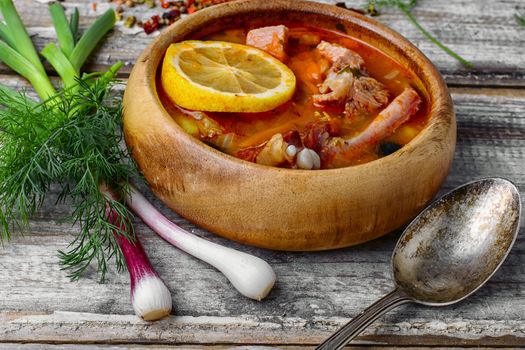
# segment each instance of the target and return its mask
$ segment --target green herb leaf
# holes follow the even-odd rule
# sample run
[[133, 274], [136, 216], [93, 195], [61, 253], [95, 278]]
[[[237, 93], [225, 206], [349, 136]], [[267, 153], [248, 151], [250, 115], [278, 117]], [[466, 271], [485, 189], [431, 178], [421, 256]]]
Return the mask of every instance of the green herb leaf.
[[371, 9], [376, 10], [381, 7], [393, 7], [397, 8], [403, 12], [409, 20], [409, 21], [413, 23], [419, 31], [433, 43], [440, 48], [449, 55], [457, 60], [467, 67], [471, 68], [475, 67], [471, 62], [465, 59], [448, 47], [442, 43], [425, 29], [421, 25], [414, 16], [410, 12], [413, 7], [417, 4], [417, 0], [368, 0], [367, 5], [369, 13]]
[[521, 26], [525, 27], [525, 13], [522, 13], [518, 12], [515, 14], [515, 18], [518, 24]]

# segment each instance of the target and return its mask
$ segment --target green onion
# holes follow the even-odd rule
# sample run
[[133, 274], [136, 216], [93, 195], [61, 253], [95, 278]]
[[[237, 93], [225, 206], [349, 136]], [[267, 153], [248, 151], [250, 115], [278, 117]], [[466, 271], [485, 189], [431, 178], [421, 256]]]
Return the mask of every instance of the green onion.
[[75, 42], [69, 23], [65, 14], [64, 9], [59, 3], [54, 3], [49, 6], [49, 10], [51, 17], [57, 36], [62, 51], [66, 57], [70, 57], [72, 52], [74, 48]]
[[55, 70], [59, 75], [63, 81], [65, 87], [71, 87], [77, 84], [76, 78], [80, 75], [75, 69], [64, 53], [53, 43], [49, 43], [41, 52], [42, 56], [52, 65]]
[[27, 59], [11, 47], [4, 42], [0, 41], [0, 59], [13, 70], [25, 78], [30, 81], [38, 95], [44, 100], [46, 100], [57, 93], [56, 92], [45, 72], [43, 73]]
[[14, 46], [13, 48], [24, 57], [39, 71], [44, 75], [46, 74], [42, 64], [24, 25], [16, 10], [12, 1], [10, 0], [0, 0], [0, 10], [7, 25], [9, 36]]
[[82, 36], [75, 47], [70, 57], [71, 62], [78, 72], [91, 52], [106, 33], [113, 28], [116, 20], [114, 9], [109, 9], [94, 22]]
[[0, 38], [6, 42], [9, 46], [13, 47], [15, 46], [13, 41], [9, 32], [9, 30], [5, 22], [0, 22]]
[[73, 39], [76, 45], [76, 43], [78, 34], [79, 24], [79, 13], [78, 8], [75, 7], [72, 14], [71, 15], [69, 24], [71, 33], [72, 33]]

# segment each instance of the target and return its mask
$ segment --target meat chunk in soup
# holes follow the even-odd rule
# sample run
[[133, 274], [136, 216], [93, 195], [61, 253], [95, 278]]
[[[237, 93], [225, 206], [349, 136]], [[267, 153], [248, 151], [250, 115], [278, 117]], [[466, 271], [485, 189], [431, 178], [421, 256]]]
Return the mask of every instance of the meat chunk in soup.
[[364, 61], [360, 55], [353, 51], [349, 49], [342, 46], [336, 44], [332, 44], [325, 41], [321, 41], [317, 47], [317, 49], [322, 56], [328, 59], [332, 62], [332, 66], [330, 70], [337, 73], [344, 69], [359, 70], [363, 67]]
[[315, 103], [320, 105], [327, 104], [345, 104], [345, 116], [350, 117], [364, 113], [369, 113], [377, 111], [388, 102], [388, 92], [384, 86], [376, 80], [368, 76], [364, 68], [364, 61], [360, 55], [350, 49], [323, 41], [316, 48], [322, 56], [329, 59], [332, 63], [324, 81], [319, 88], [320, 94], [314, 95], [313, 98]]
[[361, 155], [365, 147], [372, 145], [376, 145], [383, 139], [394, 132], [400, 126], [411, 118], [417, 112], [422, 101], [417, 92], [411, 88], [407, 88], [399, 95], [383, 110], [378, 115], [362, 132], [353, 137], [333, 137], [326, 140], [320, 151], [322, 160], [331, 167], [337, 167], [351, 159], [355, 159]]
[[353, 116], [364, 112], [371, 113], [379, 110], [380, 108], [388, 103], [389, 94], [383, 84], [372, 78], [368, 77], [361, 77], [354, 79], [350, 93], [345, 105], [345, 116]]
[[286, 50], [288, 42], [288, 28], [283, 25], [278, 25], [276, 26], [269, 26], [250, 30], [247, 34], [246, 39], [246, 45], [255, 47], [267, 52], [281, 61], [285, 61], [287, 57]]

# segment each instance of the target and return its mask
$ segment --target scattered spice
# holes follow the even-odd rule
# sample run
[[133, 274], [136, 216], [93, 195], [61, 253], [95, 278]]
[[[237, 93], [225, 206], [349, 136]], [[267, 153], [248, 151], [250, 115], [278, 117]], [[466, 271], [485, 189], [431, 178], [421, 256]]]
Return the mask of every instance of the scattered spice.
[[96, 11], [97, 7], [97, 3], [96, 2], [92, 2], [94, 3], [91, 3], [92, 10], [95, 11]]
[[201, 9], [229, 1], [231, 0], [178, 0], [174, 1], [168, 0], [160, 0], [160, 7], [167, 11], [153, 16], [143, 21], [137, 21], [136, 16], [129, 16], [124, 18], [123, 13], [125, 11], [125, 7], [130, 8], [140, 5], [146, 6], [149, 8], [155, 8], [157, 4], [156, 4], [155, 0], [107, 0], [108, 2], [112, 2], [118, 5], [116, 9], [115, 9], [117, 20], [121, 21], [124, 20], [124, 26], [130, 28], [136, 25], [143, 28], [144, 32], [148, 34], [152, 33], [157, 30], [169, 25], [180, 19], [180, 16], [184, 14], [191, 14]]
[[379, 16], [380, 14], [377, 9], [374, 3], [369, 3], [367, 7], [367, 13], [372, 16]]
[[124, 26], [128, 28], [132, 28], [136, 21], [136, 17], [134, 16], [128, 16], [124, 22]]

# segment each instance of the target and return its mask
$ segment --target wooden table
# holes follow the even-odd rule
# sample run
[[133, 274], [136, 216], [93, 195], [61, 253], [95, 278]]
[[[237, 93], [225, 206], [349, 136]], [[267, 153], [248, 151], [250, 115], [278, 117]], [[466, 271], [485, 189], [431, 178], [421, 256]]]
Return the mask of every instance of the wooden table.
[[[294, 349], [315, 345], [392, 288], [389, 260], [399, 232], [357, 247], [322, 253], [282, 253], [247, 247], [214, 236], [177, 217], [147, 192], [157, 207], [173, 220], [192, 232], [216, 242], [243, 250], [264, 258], [273, 266], [278, 276], [278, 283], [265, 301], [256, 302], [240, 296], [221, 274], [209, 266], [175, 249], [156, 236], [137, 219], [137, 227], [152, 262], [173, 292], [174, 315], [160, 322], [148, 323], [134, 317], [129, 298], [128, 274], [110, 273], [107, 284], [100, 284], [93, 270], [78, 282], [70, 282], [59, 266], [56, 251], [64, 248], [78, 229], [57, 221], [71, 210], [67, 205], [55, 205], [52, 197], [31, 223], [32, 234], [17, 237], [0, 249], [0, 349], [91, 349], [101, 347], [108, 349], [161, 349], [166, 347], [223, 349], [244, 345], [257, 348], [275, 347]], [[437, 65], [450, 87], [458, 118], [458, 143], [453, 167], [441, 193], [470, 180], [490, 176], [507, 177], [525, 191], [525, 28], [518, 27], [513, 16], [516, 6], [525, 6], [522, 0], [422, 0], [413, 12], [432, 33], [473, 62], [477, 68], [471, 70], [464, 68], [421, 36], [399, 11], [387, 10], [378, 18], [410, 39]], [[356, 348], [388, 349], [408, 346], [420, 348], [443, 347], [525, 347], [525, 238], [522, 232], [505, 263], [488, 284], [466, 301], [440, 309], [408, 305], [391, 312], [367, 329], [352, 345]], [[126, 61], [126, 75], [137, 56], [152, 38], [143, 34], [128, 34], [119, 26], [90, 61], [90, 68], [105, 67], [117, 60]], [[15, 0], [39, 47], [54, 36], [45, 5], [29, 0]], [[101, 1], [95, 13], [87, 0], [68, 0], [63, 4], [69, 9], [79, 5], [83, 25], [89, 23], [107, 7], [113, 5]], [[0, 82], [19, 87], [27, 85], [5, 67], [0, 66]], [[364, 3], [355, 1], [347, 5], [357, 7]]]

